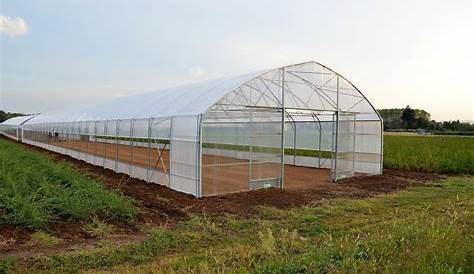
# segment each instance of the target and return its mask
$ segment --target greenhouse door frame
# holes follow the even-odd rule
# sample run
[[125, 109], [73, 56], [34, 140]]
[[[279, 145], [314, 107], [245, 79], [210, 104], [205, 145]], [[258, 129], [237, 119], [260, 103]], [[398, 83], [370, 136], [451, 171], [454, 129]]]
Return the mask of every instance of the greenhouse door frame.
[[[283, 118], [281, 108], [249, 108], [250, 118], [249, 155], [249, 190], [271, 187], [283, 188], [284, 148], [283, 138], [284, 130], [284, 121], [278, 120], [267, 122], [255, 121], [254, 113], [268, 115], [272, 118], [279, 119]], [[264, 145], [269, 143], [271, 145]]]

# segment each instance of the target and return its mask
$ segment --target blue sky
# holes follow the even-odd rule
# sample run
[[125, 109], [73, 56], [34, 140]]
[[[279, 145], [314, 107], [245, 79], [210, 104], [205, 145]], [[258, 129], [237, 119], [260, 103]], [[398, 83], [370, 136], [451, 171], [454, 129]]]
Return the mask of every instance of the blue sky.
[[473, 9], [471, 0], [441, 1], [426, 0], [412, 1], [195, 1], [96, 1], [0, 0], [0, 15], [9, 20], [23, 21], [26, 27], [0, 33], [0, 109], [11, 111], [40, 112], [207, 79], [241, 73], [309, 60], [316, 60], [332, 68], [348, 78], [379, 108], [410, 106], [427, 109], [436, 120], [462, 119], [473, 120], [474, 91], [473, 62]]

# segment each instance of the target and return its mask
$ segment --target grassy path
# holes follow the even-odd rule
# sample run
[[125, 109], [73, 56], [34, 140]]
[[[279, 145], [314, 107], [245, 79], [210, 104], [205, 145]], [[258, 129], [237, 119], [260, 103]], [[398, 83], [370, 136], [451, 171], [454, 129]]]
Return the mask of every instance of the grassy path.
[[26, 268], [16, 269], [20, 272], [25, 271], [72, 272], [88, 269], [91, 273], [107, 271], [125, 273], [187, 273], [191, 272], [200, 273], [214, 272], [219, 273], [300, 273], [307, 272], [314, 273], [341, 272], [378, 273], [472, 273], [474, 266], [474, 179], [470, 177], [454, 177], [423, 186], [413, 187], [406, 191], [360, 200], [339, 199], [327, 201], [321, 204], [288, 210], [262, 207], [258, 215], [249, 219], [241, 219], [234, 216], [195, 216], [172, 229], [164, 228], [154, 228], [149, 231], [149, 239], [142, 243], [120, 248], [104, 243], [103, 247], [93, 252], [79, 251], [72, 255], [37, 258]]

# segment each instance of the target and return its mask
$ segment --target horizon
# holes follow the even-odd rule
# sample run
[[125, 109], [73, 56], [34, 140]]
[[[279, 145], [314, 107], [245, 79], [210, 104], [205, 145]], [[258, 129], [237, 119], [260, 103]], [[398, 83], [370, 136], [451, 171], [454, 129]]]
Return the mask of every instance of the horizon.
[[252, 9], [248, 9], [248, 2], [230, 3], [223, 4], [211, 1], [181, 4], [170, 2], [141, 1], [130, 5], [128, 1], [90, 1], [72, 2], [2, 1], [0, 13], [0, 109], [11, 112], [35, 113], [48, 111], [161, 89], [193, 82], [237, 74], [309, 60], [315, 60], [336, 71], [353, 83], [373, 104], [376, 109], [411, 107], [429, 112], [434, 121], [474, 121], [473, 110], [474, 101], [472, 89], [474, 82], [471, 71], [472, 61], [473, 6], [471, 1], [457, 1], [453, 3], [426, 0], [413, 3], [409, 1], [380, 3], [376, 1], [325, 3], [303, 2], [298, 6], [264, 1], [252, 4]]

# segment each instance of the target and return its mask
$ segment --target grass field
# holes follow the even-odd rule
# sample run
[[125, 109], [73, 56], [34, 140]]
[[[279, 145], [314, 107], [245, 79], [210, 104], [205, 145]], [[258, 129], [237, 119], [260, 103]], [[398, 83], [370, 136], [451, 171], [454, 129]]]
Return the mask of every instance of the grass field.
[[[402, 192], [363, 200], [338, 199], [328, 201], [322, 204], [287, 210], [261, 207], [258, 215], [251, 218], [239, 218], [235, 216], [194, 216], [171, 229], [160, 227], [149, 230], [149, 240], [117, 249], [111, 242], [94, 251], [79, 250], [71, 255], [36, 258], [29, 267], [16, 269], [20, 272], [44, 271], [49, 272], [73, 272], [86, 269], [91, 273], [102, 273], [106, 270], [123, 273], [236, 273], [301, 273], [305, 272], [324, 273], [330, 272], [387, 273], [470, 273], [474, 268], [474, 184], [472, 177], [451, 178], [432, 186], [414, 187]], [[4, 266], [14, 266], [14, 259], [4, 260]]]
[[0, 138], [0, 211], [1, 219], [0, 223], [17, 225], [36, 229], [45, 227], [49, 224], [61, 220], [87, 220], [94, 216], [101, 218], [131, 220], [137, 212], [131, 200], [117, 192], [105, 189], [102, 184], [87, 177], [68, 165], [54, 162], [45, 154], [28, 150], [21, 146]]
[[448, 173], [474, 174], [474, 137], [450, 136], [384, 136], [384, 167], [408, 170]]
[[[77, 222], [88, 235], [97, 239], [99, 244], [94, 249], [78, 248], [71, 252], [31, 257], [26, 264], [20, 257], [0, 257], [0, 273], [7, 271], [20, 273], [31, 272], [58, 273], [84, 271], [91, 273], [115, 272], [126, 273], [248, 273], [348, 273], [474, 273], [474, 177], [462, 175], [409, 188], [403, 191], [361, 200], [345, 199], [324, 200], [317, 204], [289, 209], [259, 206], [257, 215], [248, 216], [192, 214], [173, 226], [145, 226], [141, 228], [148, 235], [145, 240], [119, 246], [109, 237], [114, 227], [108, 222], [114, 219], [137, 223], [134, 217], [139, 213], [133, 201], [118, 192], [105, 189], [102, 184], [67, 164], [55, 161], [45, 154], [26, 149], [22, 145], [0, 139], [0, 223], [35, 229], [28, 244], [45, 246], [50, 249], [61, 245], [63, 239], [48, 230], [48, 225], [57, 222]], [[385, 162], [388, 167], [403, 169], [472, 174], [473, 142], [469, 137], [445, 137], [385, 136]], [[0, 235], [0, 248], [10, 240]]]

